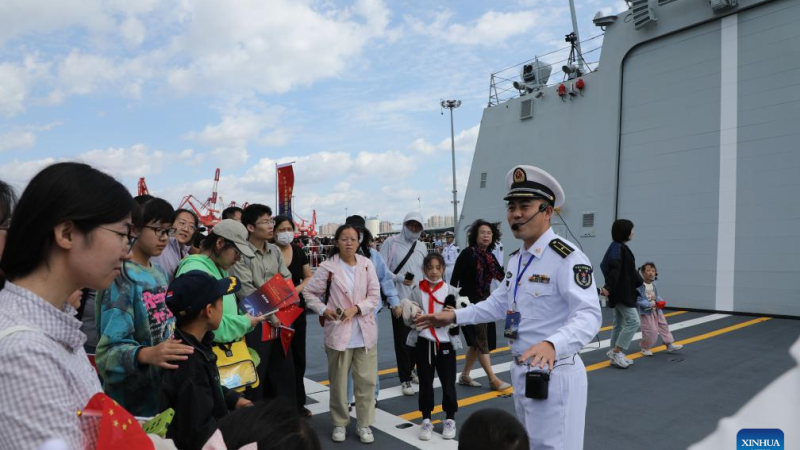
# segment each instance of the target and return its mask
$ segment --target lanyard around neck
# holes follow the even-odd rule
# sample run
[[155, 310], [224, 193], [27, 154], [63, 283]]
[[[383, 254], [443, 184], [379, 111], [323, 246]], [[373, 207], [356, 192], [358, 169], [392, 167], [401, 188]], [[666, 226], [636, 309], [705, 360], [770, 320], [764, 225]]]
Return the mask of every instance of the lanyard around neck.
[[514, 294], [513, 303], [516, 310], [516, 297], [519, 285], [520, 285], [520, 281], [524, 274], [527, 270], [530, 265], [535, 258], [533, 254], [520, 272], [522, 255], [519, 256], [518, 263], [518, 269], [515, 284], [514, 290]]

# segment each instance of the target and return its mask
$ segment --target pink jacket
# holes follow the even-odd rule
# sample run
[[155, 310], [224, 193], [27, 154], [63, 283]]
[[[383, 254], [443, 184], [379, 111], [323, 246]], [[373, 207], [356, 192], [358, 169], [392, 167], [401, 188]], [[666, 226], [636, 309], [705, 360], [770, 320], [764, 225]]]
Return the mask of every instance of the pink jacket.
[[[363, 335], [366, 349], [370, 349], [377, 344], [377, 325], [374, 312], [379, 305], [380, 293], [380, 285], [372, 262], [367, 258], [356, 254], [357, 259], [354, 292], [347, 292], [344, 269], [340, 266], [339, 254], [334, 257], [322, 263], [316, 270], [313, 276], [303, 291], [307, 306], [321, 316], [326, 308], [334, 311], [338, 308], [345, 309], [357, 306], [361, 309], [361, 314], [348, 321], [326, 321], [324, 329], [326, 347], [339, 351], [345, 351], [350, 340], [354, 326], [360, 326]], [[327, 307], [323, 302], [329, 272], [332, 274], [331, 285]]]

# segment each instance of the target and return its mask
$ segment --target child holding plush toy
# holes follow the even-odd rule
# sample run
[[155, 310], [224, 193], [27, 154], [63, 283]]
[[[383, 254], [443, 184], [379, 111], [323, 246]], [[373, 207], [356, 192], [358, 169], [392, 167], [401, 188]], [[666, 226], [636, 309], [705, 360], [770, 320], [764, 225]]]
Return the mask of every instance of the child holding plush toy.
[[660, 334], [667, 347], [669, 353], [680, 349], [684, 346], [675, 343], [662, 310], [666, 302], [659, 296], [654, 282], [657, 278], [657, 270], [654, 262], [647, 262], [639, 268], [644, 282], [638, 289], [637, 307], [640, 317], [642, 335], [641, 344], [641, 353], [645, 356], [653, 356], [651, 349]]
[[[416, 348], [416, 358], [419, 381], [419, 408], [423, 415], [423, 420], [418, 438], [425, 441], [432, 439], [433, 431], [431, 417], [434, 406], [434, 374], [437, 373], [442, 386], [443, 396], [442, 408], [446, 414], [446, 419], [443, 423], [442, 439], [453, 439], [456, 435], [456, 425], [454, 417], [458, 408], [455, 384], [456, 380], [456, 351], [462, 347], [458, 334], [458, 328], [445, 327], [441, 328], [412, 329], [406, 344]], [[442, 280], [446, 265], [440, 253], [431, 253], [426, 256], [423, 263], [424, 279], [412, 288], [409, 300], [404, 300], [404, 319], [413, 326], [413, 318], [420, 314], [432, 314], [447, 309], [455, 309], [458, 290]]]

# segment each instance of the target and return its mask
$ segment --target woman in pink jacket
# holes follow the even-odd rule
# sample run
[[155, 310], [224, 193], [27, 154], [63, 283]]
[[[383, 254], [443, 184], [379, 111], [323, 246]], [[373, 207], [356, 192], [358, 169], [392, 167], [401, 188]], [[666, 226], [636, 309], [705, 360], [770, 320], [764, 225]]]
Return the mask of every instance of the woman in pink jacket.
[[304, 291], [307, 307], [325, 318], [324, 332], [330, 383], [330, 409], [334, 427], [332, 437], [334, 442], [343, 442], [346, 438], [346, 428], [350, 420], [347, 402], [347, 374], [352, 365], [357, 417], [357, 433], [362, 443], [372, 443], [374, 439], [370, 426], [374, 422], [375, 410], [375, 381], [377, 370], [377, 328], [374, 311], [379, 305], [380, 287], [374, 267], [368, 258], [356, 254], [359, 244], [359, 235], [355, 226], [346, 224], [338, 228], [335, 234], [333, 256], [319, 266]]

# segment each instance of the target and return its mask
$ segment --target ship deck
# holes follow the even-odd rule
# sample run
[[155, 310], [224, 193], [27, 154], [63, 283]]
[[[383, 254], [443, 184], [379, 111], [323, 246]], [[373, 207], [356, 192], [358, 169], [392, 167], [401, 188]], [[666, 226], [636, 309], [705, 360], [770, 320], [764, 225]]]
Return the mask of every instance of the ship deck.
[[[663, 345], [654, 349], [654, 357], [643, 357], [638, 351], [639, 333], [629, 349], [629, 357], [636, 362], [626, 371], [609, 365], [607, 356], [612, 321], [609, 309], [603, 309], [603, 326], [596, 340], [585, 348], [581, 355], [588, 373], [589, 388], [585, 438], [585, 449], [642, 448], [672, 450], [685, 448], [713, 432], [719, 419], [733, 414], [758, 392], [795, 365], [788, 351], [800, 333], [800, 322], [788, 319], [679, 311], [667, 311], [668, 321], [677, 343], [684, 344], [684, 349], [668, 354]], [[402, 396], [397, 375], [389, 314], [385, 310], [379, 314], [379, 336], [378, 353], [381, 388], [374, 427], [375, 447], [383, 449], [457, 449], [457, 442], [442, 440], [440, 421], [444, 419], [440, 406], [434, 412], [435, 434], [431, 441], [424, 442], [417, 439], [418, 426], [422, 419], [417, 408], [418, 396]], [[330, 438], [332, 426], [328, 409], [327, 367], [322, 330], [312, 315], [308, 321], [306, 389], [309, 407], [314, 413], [311, 423], [320, 436], [323, 449], [358, 448], [362, 445], [355, 433], [355, 419], [348, 428], [347, 441], [335, 444]], [[487, 389], [488, 381], [477, 363], [470, 376], [483, 384], [480, 388], [457, 386], [459, 405], [456, 421], [460, 425], [474, 412], [483, 408], [499, 408], [515, 414], [510, 391], [499, 393]], [[500, 329], [497, 342], [499, 347], [491, 356], [493, 369], [501, 379], [509, 381], [510, 352]], [[436, 405], [441, 404], [441, 388], [435, 388]], [[459, 356], [458, 373], [463, 366], [463, 355]]]

